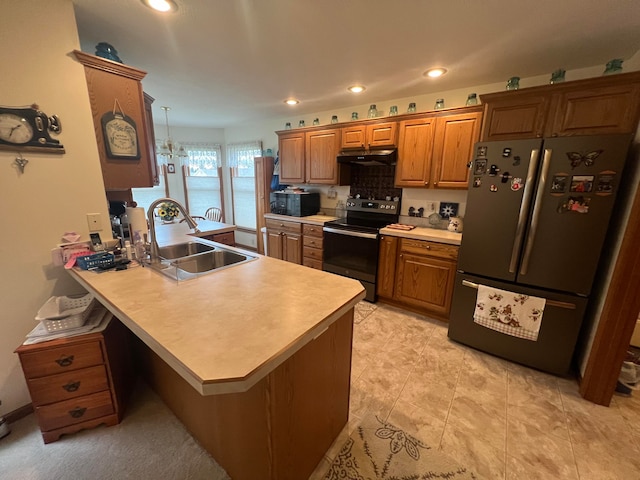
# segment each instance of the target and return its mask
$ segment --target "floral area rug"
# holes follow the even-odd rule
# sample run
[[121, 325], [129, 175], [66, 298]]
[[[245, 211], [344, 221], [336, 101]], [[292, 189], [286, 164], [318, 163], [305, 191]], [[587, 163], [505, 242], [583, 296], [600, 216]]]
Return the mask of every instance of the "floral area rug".
[[423, 442], [400, 429], [375, 417], [366, 419], [356, 428], [338, 454], [323, 480], [375, 480], [379, 479], [392, 480], [421, 480], [444, 479], [450, 480], [479, 479], [474, 473], [439, 452], [433, 450]]

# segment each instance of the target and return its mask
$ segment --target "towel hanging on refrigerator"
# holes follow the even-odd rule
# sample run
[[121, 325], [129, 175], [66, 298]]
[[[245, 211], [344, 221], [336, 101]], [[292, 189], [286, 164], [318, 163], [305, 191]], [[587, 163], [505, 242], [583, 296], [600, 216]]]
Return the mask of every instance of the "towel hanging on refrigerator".
[[508, 335], [530, 340], [537, 341], [546, 300], [542, 298], [520, 294], [478, 284], [478, 291], [474, 316], [474, 322], [486, 327]]

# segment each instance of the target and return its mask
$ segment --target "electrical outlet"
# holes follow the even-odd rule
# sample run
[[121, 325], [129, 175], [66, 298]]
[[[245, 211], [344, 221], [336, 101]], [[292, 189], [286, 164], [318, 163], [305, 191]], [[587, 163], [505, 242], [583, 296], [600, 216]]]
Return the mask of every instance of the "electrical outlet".
[[427, 202], [425, 210], [426, 212], [431, 213], [435, 212], [435, 202]]
[[98, 213], [89, 213], [91, 214], [87, 214], [87, 220], [90, 232], [94, 232], [97, 231], [102, 230], [102, 226], [101, 215]]

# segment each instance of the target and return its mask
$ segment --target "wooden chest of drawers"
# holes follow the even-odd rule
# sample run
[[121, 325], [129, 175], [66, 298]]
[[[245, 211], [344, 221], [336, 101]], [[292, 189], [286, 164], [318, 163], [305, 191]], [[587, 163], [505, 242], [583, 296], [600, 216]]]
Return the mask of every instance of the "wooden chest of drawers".
[[322, 226], [311, 224], [303, 224], [303, 265], [321, 270], [322, 270], [323, 248], [323, 233]]
[[129, 359], [130, 349], [127, 329], [109, 313], [106, 313], [108, 325], [103, 331], [29, 345], [22, 345], [16, 351], [19, 357], [45, 444], [55, 441], [62, 435], [103, 424], [110, 426], [119, 423], [123, 415], [125, 403], [134, 380]]

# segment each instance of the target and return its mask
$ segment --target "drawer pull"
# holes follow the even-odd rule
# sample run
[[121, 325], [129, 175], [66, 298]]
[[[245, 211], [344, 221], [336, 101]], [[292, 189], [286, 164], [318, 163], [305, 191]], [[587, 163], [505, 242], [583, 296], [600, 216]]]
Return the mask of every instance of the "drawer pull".
[[70, 355], [68, 356], [62, 357], [54, 361], [59, 364], [58, 365], [62, 367], [66, 367], [71, 365], [73, 363], [74, 359], [74, 355]]
[[68, 392], [74, 392], [78, 390], [80, 386], [81, 381], [78, 381], [74, 382], [70, 382], [65, 385], [62, 386], [62, 388]]
[[85, 413], [87, 409], [86, 407], [76, 407], [68, 412], [72, 418], [78, 418], [82, 417]]

